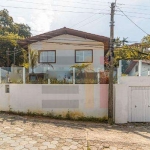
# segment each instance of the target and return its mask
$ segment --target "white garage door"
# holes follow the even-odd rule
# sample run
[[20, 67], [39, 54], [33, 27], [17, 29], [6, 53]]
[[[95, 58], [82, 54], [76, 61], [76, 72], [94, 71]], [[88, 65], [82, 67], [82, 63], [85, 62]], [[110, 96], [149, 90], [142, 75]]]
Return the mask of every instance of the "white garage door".
[[130, 110], [130, 117], [129, 117], [131, 122], [150, 122], [150, 87], [131, 87], [131, 91], [130, 106], [129, 104]]

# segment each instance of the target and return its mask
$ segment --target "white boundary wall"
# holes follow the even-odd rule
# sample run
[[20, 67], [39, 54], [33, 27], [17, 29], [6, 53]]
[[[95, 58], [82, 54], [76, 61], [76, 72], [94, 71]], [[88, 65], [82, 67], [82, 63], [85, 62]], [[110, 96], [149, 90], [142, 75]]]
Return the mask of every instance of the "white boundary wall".
[[95, 84], [95, 85], [91, 84], [91, 85], [84, 84], [74, 85], [58, 85], [26, 84], [9, 84], [10, 92], [11, 93], [6, 93], [5, 86], [7, 85], [3, 84], [0, 84], [0, 111], [7, 111], [11, 110], [13, 111], [28, 112], [28, 111], [32, 112], [43, 113], [52, 112], [52, 111], [57, 114], [61, 114], [69, 112], [68, 111], [77, 113], [78, 114], [83, 114], [83, 116], [85, 116], [102, 117], [107, 116], [108, 106], [108, 85]]

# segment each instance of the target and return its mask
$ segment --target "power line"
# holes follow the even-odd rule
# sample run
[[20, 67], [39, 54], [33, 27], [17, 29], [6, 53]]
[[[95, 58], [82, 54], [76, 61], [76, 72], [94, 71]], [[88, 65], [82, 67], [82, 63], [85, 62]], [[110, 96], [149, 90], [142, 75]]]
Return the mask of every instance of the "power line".
[[[128, 17], [141, 18], [146, 19], [150, 19], [150, 18], [143, 17], [131, 16], [128, 15]], [[116, 14], [114, 15], [124, 16], [126, 15]], [[120, 10], [120, 12], [121, 12], [121, 11]]]
[[[3, 8], [8, 7], [13, 8], [17, 9], [15, 8], [20, 9], [30, 9], [33, 10], [31, 9], [36, 10], [48, 10], [50, 9], [45, 9], [35, 8], [31, 8], [27, 7], [29, 8], [24, 7], [10, 6], [6, 6], [0, 5], [0, 7], [5, 7]], [[97, 14], [110, 14], [105, 12], [103, 13], [89, 12], [84, 12], [70, 11], [57, 10], [53, 10], [51, 11], [65, 12], [79, 13], [84, 13]]]
[[95, 14], [91, 16], [86, 18], [83, 20], [77, 23], [72, 26], [71, 27], [71, 28], [81, 23], [94, 16], [95, 16]]
[[[64, 12], [77, 13], [84, 13], [97, 14], [102, 14], [111, 15], [109, 13], [103, 12], [96, 12], [98, 13], [94, 12], [84, 12], [70, 11], [56, 10], [51, 10], [53, 11]], [[32, 9], [45, 10], [49, 10], [47, 9], [42, 9], [36, 8], [32, 8], [18, 7], [8, 6], [4, 6], [0, 5], [2, 7], [8, 7], [13, 8], [17, 9], [15, 8], [22, 9]], [[129, 17], [133, 17], [146, 19], [150, 19], [150, 18], [142, 17], [133, 16], [129, 16]], [[123, 16], [124, 15], [118, 14], [115, 15], [119, 15]], [[39, 30], [38, 32], [40, 32]]]
[[[62, 5], [58, 5], [50, 3], [42, 3], [32, 2], [24, 1], [18, 0], [20, 1], [12, 0], [8, 0], [6, 1], [11, 1], [25, 3], [33, 4], [44, 5], [50, 5], [55, 6], [68, 7], [77, 8], [88, 9], [92, 9], [94, 8], [90, 8], [78, 7], [66, 6]], [[123, 8], [125, 5], [125, 8], [130, 8], [130, 7], [126, 7], [126, 5], [128, 6], [132, 6], [131, 7], [134, 6], [138, 6], [139, 7], [139, 6], [142, 7], [150, 7], [150, 6], [136, 5], [128, 4], [124, 4], [120, 3], [117, 5], [121, 5]], [[107, 4], [105, 3], [109, 4], [111, 2], [105, 2], [97, 1], [93, 1], [91, 2], [97, 2], [104, 3]], [[87, 3], [76, 2], [72, 2], [72, 3], [87, 4]], [[90, 4], [88, 1], [88, 4], [93, 5], [98, 5], [94, 3], [94, 4], [90, 2]], [[107, 5], [99, 5], [102, 6], [109, 6]], [[71, 1], [67, 1], [63, 0], [65, 2], [69, 2]], [[139, 9], [139, 8], [133, 8], [131, 9]], [[144, 9], [141, 9], [140, 7], [141, 11], [142, 10], [146, 10]], [[146, 9], [147, 10], [148, 10], [150, 9]], [[116, 4], [116, 1], [115, 2]]]
[[131, 6], [142, 7], [150, 7], [150, 5], [146, 6], [147, 5], [139, 5], [129, 4], [121, 3], [123, 4], [119, 3], [118, 5], [125, 5], [129, 6], [133, 7]]
[[[94, 12], [83, 12], [69, 11], [57, 10], [53, 10], [51, 11], [65, 12], [78, 13], [84, 13], [97, 14], [102, 14], [111, 15], [109, 13], [103, 12], [105, 13], [97, 12], [98, 13]], [[33, 9], [44, 10], [48, 10], [46, 9], [32, 8], [18, 7], [8, 6], [4, 6], [0, 5], [2, 7], [7, 7], [14, 8], [27, 9]], [[150, 19], [150, 18], [143, 17], [131, 16], [130, 17], [142, 18], [145, 19]], [[115, 14], [118, 15], [122, 15], [120, 14]], [[38, 30], [38, 32], [39, 32], [39, 31]]]
[[[129, 13], [139, 14], [146, 15], [150, 15], [150, 14], [145, 13], [133, 12], [128, 11], [124, 11], [124, 12]], [[116, 11], [117, 11], [117, 10], [116, 9]]]
[[148, 10], [149, 12], [150, 9], [148, 9], [142, 8], [144, 9], [140, 8], [136, 8], [132, 7], [133, 8], [130, 7], [122, 6], [119, 8], [127, 8], [131, 9], [142, 10], [143, 11], [144, 10]]
[[[15, 51], [16, 54], [20, 52], [22, 52], [22, 50], [19, 50]], [[0, 54], [6, 54], [4, 53], [8, 51], [7, 50], [3, 52], [0, 51]], [[10, 55], [14, 54], [14, 51], [9, 51], [9, 54], [12, 54]]]
[[95, 19], [79, 27], [80, 28], [91, 23], [93, 23], [93, 22], [98, 20], [104, 17], [103, 15], [102, 17]]
[[[55, 4], [47, 3], [38, 3], [32, 2], [22, 1], [18, 1], [16, 2], [26, 3], [33, 4], [44, 5], [48, 6], [46, 5], [57, 6], [65, 7], [74, 8], [79, 8], [86, 9], [90, 9], [97, 10], [93, 8], [79, 7], [75, 6], [77, 7], [74, 6], [67, 6]], [[6, 0], [9, 1], [15, 1], [13, 0]], [[107, 6], [105, 5], [100, 5], [103, 6]], [[98, 10], [100, 10], [100, 9], [96, 9]]]
[[[72, 26], [71, 27], [71, 28], [81, 23], [94, 16], [96, 16], [94, 15], [96, 14], [92, 15], [89, 17], [88, 17], [81, 21], [77, 23]], [[106, 8], [105, 6], [104, 10]]]
[[[20, 0], [15, 2], [33, 3], [34, 4], [50, 5], [50, 3], [35, 3], [35, 2], [25, 2], [25, 1], [21, 1]], [[87, 2], [85, 3], [85, 2], [71, 2], [71, 3], [78, 3], [78, 4], [87, 4]], [[90, 5], [98, 5], [96, 3], [91, 3], [91, 0], [90, 3], [89, 3]], [[67, 0], [60, 0], [64, 2], [70, 2], [70, 1]], [[15, 0], [7, 0], [7, 1], [15, 1]], [[107, 3], [107, 2], [101, 2], [99, 1], [101, 3]], [[57, 0], [58, 1], [58, 0]], [[92, 1], [93, 2], [93, 1]], [[109, 3], [109, 2], [108, 2]], [[102, 5], [101, 6], [102, 6]], [[104, 5], [103, 5], [104, 6]], [[105, 6], [106, 6], [106, 5]]]
[[124, 15], [125, 16], [136, 26], [142, 31], [146, 34], [149, 35], [149, 34], [140, 27], [132, 20], [120, 9], [117, 5], [118, 8]]
[[[98, 2], [103, 3], [110, 3], [108, 2], [103, 2], [96, 0], [98, 1], [92, 0], [92, 2], [96, 2], [100, 3]], [[14, 1], [19, 2], [15, 0], [6, 0], [9, 1]], [[90, 1], [91, 3], [91, 0], [81, 0], [84, 1]], [[68, 2], [70, 1], [62, 0], [60, 1], [63, 1], [66, 2], [64, 1]], [[56, 0], [54, 1], [58, 1], [60, 0]], [[20, 0], [18, 1], [20, 2]], [[24, 2], [24, 1], [23, 0], [23, 2]]]

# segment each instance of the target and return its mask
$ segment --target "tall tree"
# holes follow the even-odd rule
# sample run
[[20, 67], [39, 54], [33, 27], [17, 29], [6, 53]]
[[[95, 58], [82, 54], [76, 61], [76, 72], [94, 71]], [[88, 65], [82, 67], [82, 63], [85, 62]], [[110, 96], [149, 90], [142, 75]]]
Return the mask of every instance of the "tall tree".
[[[23, 39], [16, 34], [5, 33], [5, 37], [4, 35], [0, 35], [0, 66], [2, 67], [11, 66], [11, 64], [14, 64], [14, 50], [15, 52], [15, 64], [19, 66], [21, 66], [24, 61], [23, 53], [28, 53], [18, 45], [17, 42], [18, 39]], [[7, 61], [7, 60], [9, 59], [9, 65]]]
[[0, 34], [2, 35], [6, 35], [4, 34], [8, 32], [9, 33], [19, 34], [18, 35], [25, 38], [32, 36], [31, 35], [31, 31], [30, 33], [31, 28], [29, 26], [22, 23], [21, 24], [17, 23], [14, 22], [13, 19], [9, 14], [8, 10], [4, 9], [5, 10], [1, 10], [0, 13]]
[[[13, 19], [9, 14], [9, 12], [5, 9], [0, 11], [0, 67], [5, 66], [11, 66], [14, 62], [14, 58], [15, 60], [15, 65], [20, 66], [25, 62], [24, 59], [25, 59], [24, 56], [27, 55], [27, 52], [20, 47], [17, 43], [18, 40], [26, 38], [31, 36], [30, 28], [28, 25], [15, 23], [13, 20]], [[15, 51], [15, 56], [14, 53], [14, 49]], [[9, 62], [8, 64], [8, 60], [9, 58]]]

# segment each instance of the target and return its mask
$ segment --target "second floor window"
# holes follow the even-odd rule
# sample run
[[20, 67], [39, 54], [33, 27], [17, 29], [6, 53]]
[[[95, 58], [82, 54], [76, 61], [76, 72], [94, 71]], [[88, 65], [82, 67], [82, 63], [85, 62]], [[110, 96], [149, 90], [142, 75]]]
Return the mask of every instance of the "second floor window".
[[78, 63], [92, 63], [93, 61], [93, 50], [76, 50], [75, 53], [75, 62]]
[[39, 54], [39, 62], [42, 63], [55, 63], [56, 61], [56, 51], [54, 50], [47, 50], [45, 51], [40, 51]]

